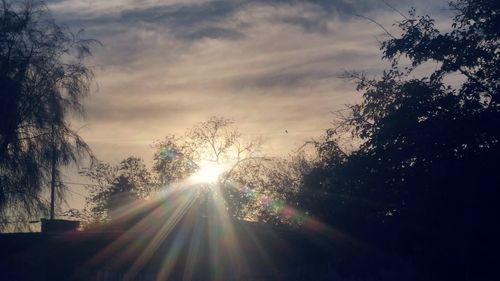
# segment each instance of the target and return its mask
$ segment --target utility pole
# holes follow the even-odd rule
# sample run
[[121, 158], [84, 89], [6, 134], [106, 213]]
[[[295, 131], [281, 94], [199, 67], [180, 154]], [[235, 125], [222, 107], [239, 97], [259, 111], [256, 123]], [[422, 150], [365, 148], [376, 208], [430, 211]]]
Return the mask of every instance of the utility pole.
[[52, 124], [51, 129], [52, 146], [52, 150], [51, 169], [52, 169], [51, 174], [51, 184], [50, 205], [50, 220], [54, 220], [54, 215], [55, 195], [56, 171], [56, 150], [55, 137], [55, 133], [54, 124]]
[[56, 131], [54, 123], [51, 126], [51, 140], [52, 144], [51, 159], [51, 177], [50, 210], [50, 219], [41, 218], [41, 232], [52, 233], [71, 231], [76, 231], [79, 226], [80, 222], [79, 221], [61, 220], [55, 220], [55, 200], [56, 182], [58, 173], [57, 168], [57, 152]]

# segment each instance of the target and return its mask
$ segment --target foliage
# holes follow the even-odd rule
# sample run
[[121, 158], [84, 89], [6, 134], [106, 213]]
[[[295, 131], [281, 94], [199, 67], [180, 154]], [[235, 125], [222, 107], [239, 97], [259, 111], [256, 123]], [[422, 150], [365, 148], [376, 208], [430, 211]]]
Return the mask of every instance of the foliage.
[[[244, 186], [250, 188], [255, 192], [272, 194], [279, 197], [279, 190], [289, 188], [291, 191], [294, 187], [285, 183], [285, 171], [291, 167], [284, 168], [291, 163], [263, 156], [260, 149], [262, 143], [260, 139], [249, 140], [237, 129], [232, 120], [214, 116], [203, 122], [198, 123], [191, 128], [181, 137], [169, 136], [156, 144], [157, 149], [154, 156], [154, 170], [159, 176], [162, 186], [185, 180], [199, 169], [199, 164], [205, 161], [214, 162], [224, 167], [225, 171], [219, 179], [220, 191], [216, 196], [223, 196], [228, 210], [232, 216], [242, 219], [265, 220], [272, 219], [269, 214], [265, 215], [262, 207], [258, 207], [256, 202], [248, 199], [240, 190]], [[280, 186], [275, 183], [280, 179], [284, 179]], [[279, 167], [283, 167], [280, 171]]]
[[151, 173], [144, 163], [142, 159], [135, 157], [128, 157], [120, 162], [117, 166], [112, 166], [108, 164], [100, 162], [93, 167], [82, 171], [81, 174], [89, 178], [93, 183], [87, 186], [90, 195], [86, 198], [84, 213], [86, 224], [91, 225], [103, 223], [113, 219], [113, 215], [119, 212], [120, 208], [126, 207], [130, 204], [139, 199], [148, 197], [154, 188], [154, 183]]
[[154, 171], [159, 174], [160, 182], [166, 185], [183, 180], [191, 175], [199, 169], [198, 165], [202, 161], [208, 161], [223, 165], [231, 169], [239, 165], [242, 161], [246, 161], [258, 155], [261, 143], [260, 140], [246, 140], [234, 125], [234, 121], [221, 117], [213, 116], [206, 121], [198, 123], [188, 130], [183, 136], [179, 137], [171, 135], [156, 143], [156, 151], [154, 155]]
[[[74, 34], [54, 22], [45, 6], [39, 2], [25, 2], [24, 5], [2, 1], [0, 5], [0, 170], [0, 216], [13, 213], [17, 216], [26, 215], [30, 217], [46, 206], [40, 196], [47, 186], [50, 179], [51, 163], [55, 160], [58, 167], [72, 162], [76, 162], [84, 156], [92, 156], [89, 147], [70, 126], [66, 119], [69, 112], [84, 113], [81, 101], [89, 92], [89, 84], [92, 78], [92, 72], [83, 64], [83, 60], [90, 54], [90, 47], [95, 41], [80, 39], [80, 33]], [[57, 191], [62, 192], [64, 187], [59, 180], [59, 174], [57, 169], [55, 176], [58, 181]]]
[[299, 209], [297, 197], [303, 185], [303, 175], [309, 173], [315, 161], [312, 157], [301, 152], [286, 158], [269, 158], [264, 161], [248, 161], [244, 162], [228, 176], [227, 180], [224, 184], [222, 190], [225, 196], [228, 210], [234, 217], [239, 219], [257, 221], [270, 224], [294, 224], [288, 217], [284, 216], [275, 210], [272, 203], [285, 205], [286, 204], [295, 209]]
[[[499, 140], [500, 136], [499, 77], [500, 53], [499, 49], [500, 5], [497, 1], [462, 0], [450, 4], [456, 14], [449, 32], [440, 32], [435, 26], [434, 20], [428, 16], [416, 16], [413, 10], [397, 25], [403, 33], [382, 43], [383, 58], [392, 61], [392, 67], [378, 79], [370, 79], [359, 73], [347, 73], [345, 77], [357, 80], [357, 89], [363, 92], [363, 102], [349, 107], [351, 113], [343, 117], [339, 128], [345, 128], [360, 145], [359, 149], [345, 154], [338, 143], [339, 130], [333, 129], [327, 132], [325, 140], [317, 144], [322, 161], [306, 178], [307, 191], [303, 199], [309, 210], [323, 219], [356, 235], [414, 261], [431, 272], [446, 274], [440, 265], [444, 263], [459, 269], [454, 274], [462, 279], [465, 271], [476, 270], [477, 262], [470, 258], [484, 256], [482, 249], [496, 237], [488, 230], [499, 211], [493, 198], [499, 198], [496, 186], [500, 180], [495, 168], [500, 156]], [[425, 72], [430, 63], [435, 64], [434, 70], [426, 73], [423, 78], [415, 78], [415, 74]], [[449, 77], [461, 76], [461, 81], [451, 83]], [[326, 196], [315, 198], [307, 195], [319, 192]], [[411, 63], [404, 65], [405, 60]]]
[[153, 170], [158, 175], [161, 186], [167, 185], [171, 183], [178, 182], [187, 178], [196, 171], [196, 166], [193, 161], [196, 147], [191, 146], [184, 138], [180, 138], [170, 135], [165, 137], [162, 141], [156, 143], [156, 150], [154, 154], [154, 159]]

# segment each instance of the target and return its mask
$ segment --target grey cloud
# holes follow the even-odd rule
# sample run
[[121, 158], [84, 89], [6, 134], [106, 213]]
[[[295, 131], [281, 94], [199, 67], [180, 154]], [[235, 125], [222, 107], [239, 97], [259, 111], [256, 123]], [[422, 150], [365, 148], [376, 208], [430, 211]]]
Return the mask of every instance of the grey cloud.
[[131, 122], [135, 121], [140, 122], [162, 119], [166, 115], [170, 116], [179, 114], [187, 111], [192, 108], [182, 104], [169, 102], [169, 103], [140, 101], [124, 101], [122, 100], [118, 102], [108, 101], [101, 100], [99, 103], [94, 102], [91, 107], [88, 107], [87, 114], [90, 117], [89, 121], [96, 120], [106, 120], [106, 122]]
[[380, 6], [380, 2], [373, 0], [359, 0], [355, 1], [335, 0], [246, 0], [217, 0], [208, 2], [196, 3], [159, 5], [150, 7], [131, 7], [116, 13], [112, 11], [98, 13], [87, 15], [85, 19], [70, 14], [76, 14], [80, 11], [67, 12], [59, 16], [72, 25], [97, 25], [109, 23], [127, 25], [134, 25], [142, 22], [160, 25], [164, 27], [180, 38], [188, 40], [194, 40], [208, 38], [238, 39], [243, 37], [242, 26], [222, 26], [224, 21], [237, 13], [256, 6], [285, 7], [291, 7], [297, 5], [304, 5], [312, 13], [308, 18], [301, 15], [278, 17], [273, 21], [301, 27], [308, 31], [315, 32], [326, 32], [325, 21], [337, 16], [342, 19], [347, 19], [358, 13], [362, 13], [370, 9]]
[[237, 4], [223, 1], [215, 1], [206, 3], [185, 5], [172, 5], [124, 11], [116, 18], [119, 22], [135, 24], [141, 22], [155, 24], [164, 27], [178, 38], [191, 41], [207, 38], [240, 39], [244, 37], [243, 33], [235, 27], [221, 26], [221, 22], [227, 17], [237, 10]]
[[297, 16], [285, 16], [287, 17], [282, 17], [277, 20], [278, 22], [297, 26], [301, 27], [304, 31], [309, 32], [327, 32], [328, 30], [327, 22], [325, 19], [317, 18], [319, 17], [313, 18], [309, 18]]
[[183, 28], [175, 30], [174, 34], [178, 37], [177, 38], [192, 40], [196, 40], [204, 38], [213, 38], [211, 39], [222, 38], [228, 40], [234, 40], [241, 39], [245, 37], [244, 33], [238, 31], [234, 29], [217, 27], [203, 27], [199, 28], [191, 28], [189, 29]]
[[127, 9], [117, 13], [104, 13], [88, 15], [86, 18], [76, 17], [70, 13], [79, 13], [76, 11], [59, 15], [62, 19], [70, 25], [77, 26], [92, 26], [109, 25], [132, 26], [139, 24], [151, 24], [162, 27], [169, 31], [179, 38], [189, 40], [193, 40], [207, 38], [223, 38], [232, 39], [239, 38], [243, 35], [235, 28], [219, 26], [222, 21], [237, 11], [241, 5], [238, 1], [211, 1], [213, 2], [199, 3], [160, 5], [146, 8], [134, 7]]
[[67, 0], [45, 0], [45, 3], [50, 4], [60, 3], [65, 1]]
[[274, 5], [286, 5], [307, 4], [316, 6], [322, 9], [328, 13], [335, 13], [343, 17], [346, 16], [351, 16], [356, 13], [363, 10], [374, 7], [374, 3], [378, 2], [375, 0], [356, 0], [352, 1], [340, 0], [260, 0], [257, 2], [264, 3]]
[[358, 64], [361, 61], [376, 61], [379, 55], [369, 52], [365, 52], [344, 50], [340, 51], [332, 52], [332, 54], [324, 55], [301, 62], [294, 63], [256, 76], [249, 76], [231, 81], [232, 86], [236, 88], [246, 88], [244, 87], [265, 89], [268, 88], [299, 88], [312, 86], [323, 80], [332, 80], [337, 78], [343, 71], [341, 66], [350, 66]]
[[215, 22], [233, 13], [240, 6], [239, 1], [210, 1], [212, 2], [200, 3], [193, 3], [185, 5], [177, 4], [160, 6], [143, 9], [138, 9], [128, 10], [120, 13], [119, 18], [121, 20], [137, 22], [138, 21], [165, 23], [175, 26], [195, 26], [202, 23]]
[[237, 81], [233, 81], [233, 85], [237, 85], [239, 87], [250, 87], [263, 88], [288, 87], [293, 87], [306, 86], [309, 84], [313, 84], [323, 79], [330, 79], [335, 78], [335, 72], [325, 72], [322, 70], [311, 70], [306, 73], [298, 72], [285, 72], [269, 73], [269, 75], [252, 78], [251, 77]]

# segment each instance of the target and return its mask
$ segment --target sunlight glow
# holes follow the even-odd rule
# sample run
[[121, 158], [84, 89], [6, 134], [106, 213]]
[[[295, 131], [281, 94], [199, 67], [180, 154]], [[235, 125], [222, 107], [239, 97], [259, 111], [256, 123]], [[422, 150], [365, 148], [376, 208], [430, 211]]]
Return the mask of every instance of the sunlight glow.
[[218, 164], [217, 162], [209, 161], [203, 161], [198, 164], [199, 168], [197, 172], [190, 177], [190, 180], [194, 183], [215, 183], [224, 170], [222, 165]]

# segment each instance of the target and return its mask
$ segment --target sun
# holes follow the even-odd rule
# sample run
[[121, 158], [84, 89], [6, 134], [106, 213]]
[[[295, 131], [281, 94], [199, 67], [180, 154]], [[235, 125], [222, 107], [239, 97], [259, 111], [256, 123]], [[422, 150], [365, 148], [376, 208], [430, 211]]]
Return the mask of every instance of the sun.
[[192, 182], [199, 183], [215, 183], [224, 170], [222, 165], [216, 162], [212, 161], [200, 161], [202, 162], [198, 163], [199, 168], [196, 173], [191, 176], [190, 179]]

